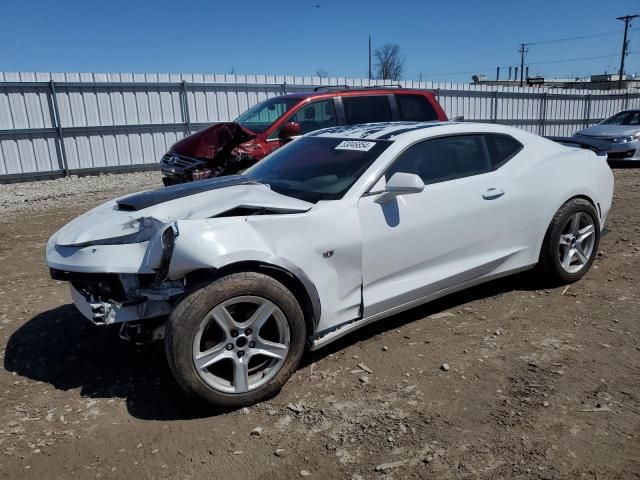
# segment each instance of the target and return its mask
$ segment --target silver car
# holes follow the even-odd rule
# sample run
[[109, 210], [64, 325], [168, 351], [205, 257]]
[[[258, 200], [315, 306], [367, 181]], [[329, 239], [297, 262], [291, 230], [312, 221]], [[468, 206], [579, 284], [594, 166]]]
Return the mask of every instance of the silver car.
[[622, 111], [599, 123], [590, 127], [577, 132], [574, 137], [588, 142], [592, 141], [607, 153], [609, 160], [640, 161], [640, 109]]

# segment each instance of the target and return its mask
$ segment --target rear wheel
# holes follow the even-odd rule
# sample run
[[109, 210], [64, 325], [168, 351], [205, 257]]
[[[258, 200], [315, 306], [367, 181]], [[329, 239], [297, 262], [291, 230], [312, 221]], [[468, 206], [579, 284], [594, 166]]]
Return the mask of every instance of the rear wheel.
[[563, 205], [555, 215], [548, 229], [542, 248], [540, 262], [544, 270], [557, 280], [563, 283], [569, 283], [577, 281], [586, 273], [593, 263], [599, 245], [600, 231], [597, 212], [591, 203], [583, 199], [572, 199]]
[[271, 277], [253, 272], [231, 274], [213, 282], [187, 296], [170, 315], [165, 345], [170, 367], [178, 383], [189, 393], [217, 406], [234, 407], [249, 405], [266, 399], [277, 393], [298, 366], [304, 350], [306, 327], [301, 309], [289, 290]]

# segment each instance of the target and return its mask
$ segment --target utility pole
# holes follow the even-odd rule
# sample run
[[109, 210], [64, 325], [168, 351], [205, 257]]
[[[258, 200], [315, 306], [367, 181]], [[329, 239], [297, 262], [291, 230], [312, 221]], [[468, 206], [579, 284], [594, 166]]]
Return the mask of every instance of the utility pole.
[[527, 44], [523, 43], [521, 43], [519, 53], [521, 54], [520, 75], [520, 87], [523, 87], [524, 61], [525, 54], [528, 52]]
[[628, 15], [621, 17], [617, 17], [617, 19], [625, 22], [624, 36], [622, 48], [621, 59], [619, 74], [619, 82], [618, 86], [621, 90], [623, 86], [624, 64], [625, 62], [626, 51], [628, 47], [628, 29], [630, 25], [632, 19], [636, 18], [640, 15]]
[[369, 36], [368, 39], [368, 77], [370, 81], [372, 79], [372, 75], [371, 48], [371, 36]]

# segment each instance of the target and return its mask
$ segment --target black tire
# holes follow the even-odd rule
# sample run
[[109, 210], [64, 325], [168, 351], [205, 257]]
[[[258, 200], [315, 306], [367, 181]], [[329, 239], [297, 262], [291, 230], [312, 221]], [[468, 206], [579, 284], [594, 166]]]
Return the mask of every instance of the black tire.
[[[549, 277], [557, 283], [563, 284], [572, 283], [582, 278], [591, 266], [597, 254], [600, 237], [600, 226], [597, 212], [593, 205], [587, 200], [579, 198], [574, 198], [565, 203], [557, 212], [554, 216], [549, 226], [545, 236], [541, 250], [539, 264], [540, 269]], [[595, 228], [593, 244], [588, 259], [580, 270], [572, 273], [566, 270], [562, 265], [559, 254], [559, 248], [560, 238], [569, 220], [578, 213], [582, 213], [589, 216]]]
[[[242, 272], [228, 275], [203, 286], [187, 295], [177, 306], [169, 317], [165, 338], [165, 350], [169, 366], [177, 382], [185, 392], [202, 400], [209, 404], [225, 408], [235, 408], [251, 405], [270, 398], [279, 392], [282, 387], [298, 367], [305, 349], [306, 327], [302, 310], [292, 293], [283, 285], [272, 277], [257, 272]], [[289, 326], [290, 342], [286, 357], [274, 377], [267, 383], [255, 389], [242, 393], [228, 393], [217, 390], [204, 381], [198, 373], [193, 358], [193, 343], [201, 322], [206, 314], [222, 302], [240, 296], [257, 296], [268, 300], [276, 305], [283, 313]]]

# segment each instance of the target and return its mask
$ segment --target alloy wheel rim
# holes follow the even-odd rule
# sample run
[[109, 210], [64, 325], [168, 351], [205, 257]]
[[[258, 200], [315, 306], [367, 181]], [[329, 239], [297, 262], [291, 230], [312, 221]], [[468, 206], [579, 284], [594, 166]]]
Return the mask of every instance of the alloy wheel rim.
[[593, 253], [595, 242], [595, 223], [592, 217], [588, 214], [584, 212], [577, 212], [568, 219], [564, 227], [560, 236], [558, 248], [558, 253], [560, 264], [567, 273], [574, 274], [580, 272], [588, 263]]
[[206, 314], [202, 320], [193, 342], [193, 363], [200, 378], [212, 388], [225, 393], [241, 394], [257, 389], [271, 380], [281, 368], [287, 356], [290, 346], [290, 329], [286, 317], [280, 308], [270, 300], [256, 296], [238, 296], [227, 300], [219, 304]]

